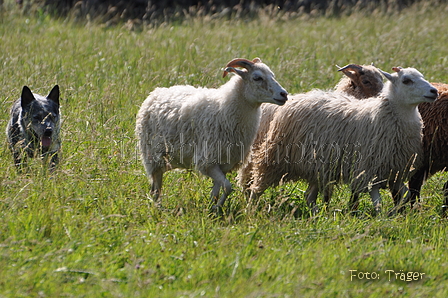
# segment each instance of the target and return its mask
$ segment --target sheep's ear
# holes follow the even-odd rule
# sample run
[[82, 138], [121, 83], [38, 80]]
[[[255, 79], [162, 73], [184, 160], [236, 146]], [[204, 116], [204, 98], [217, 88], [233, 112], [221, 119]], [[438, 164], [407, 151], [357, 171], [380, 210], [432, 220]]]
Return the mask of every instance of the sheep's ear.
[[55, 85], [46, 98], [54, 102], [58, 105], [59, 105], [59, 98], [60, 94], [59, 87], [58, 85]]
[[33, 100], [34, 102], [35, 98], [30, 89], [26, 86], [24, 86], [22, 90], [21, 99], [21, 104], [22, 108], [24, 108], [30, 105]]
[[262, 62], [260, 58], [257, 57], [253, 59], [252, 62], [255, 63], [261, 63]]
[[223, 77], [223, 78], [227, 76], [226, 75], [230, 72], [233, 72], [241, 76], [243, 76], [247, 73], [245, 72], [240, 70], [232, 67], [228, 67], [224, 70]]
[[229, 67], [228, 67], [224, 69], [223, 76], [222, 76], [223, 78], [226, 77], [229, 72], [233, 72], [234, 70], [233, 68]]
[[378, 68], [378, 69], [383, 75], [386, 79], [392, 82], [394, 81], [394, 77], [390, 74], [386, 72], [381, 70], [381, 69]]

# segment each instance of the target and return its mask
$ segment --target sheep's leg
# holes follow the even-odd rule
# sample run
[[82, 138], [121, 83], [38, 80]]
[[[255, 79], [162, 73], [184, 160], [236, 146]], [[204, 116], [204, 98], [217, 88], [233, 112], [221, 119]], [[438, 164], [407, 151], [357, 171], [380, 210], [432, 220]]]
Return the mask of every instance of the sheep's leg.
[[259, 180], [254, 179], [249, 189], [248, 188], [249, 198], [249, 205], [253, 204], [255, 201], [258, 205], [258, 201], [260, 197], [268, 187], [266, 186], [269, 184], [264, 183], [263, 179]]
[[349, 210], [352, 211], [356, 211], [358, 209], [359, 205], [359, 193], [352, 190], [352, 191], [349, 203]]
[[265, 154], [266, 161], [262, 162], [252, 163], [251, 166], [252, 170], [249, 190], [250, 194], [249, 203], [250, 204], [257, 201], [259, 197], [263, 194], [266, 189], [270, 186], [278, 185], [280, 181], [279, 177], [285, 178], [283, 177], [287, 175], [282, 175], [283, 171], [281, 169], [277, 169], [272, 162], [266, 162], [269, 160], [276, 160], [275, 154], [273, 148], [268, 148]]
[[210, 199], [212, 204], [217, 204], [220, 190], [221, 189], [221, 185], [219, 184], [217, 180], [214, 180]]
[[411, 209], [415, 204], [419, 198], [422, 185], [425, 179], [426, 173], [427, 173], [427, 169], [425, 167], [424, 169], [418, 170], [410, 179], [408, 184], [409, 186], [410, 195], [410, 199]]
[[403, 212], [405, 205], [409, 200], [409, 196], [410, 196], [408, 188], [403, 184], [405, 183], [400, 183], [394, 182], [396, 183], [393, 183], [391, 191], [394, 202], [394, 207], [392, 213], [391, 211], [391, 215], [395, 214], [397, 212]]
[[162, 169], [154, 169], [151, 174], [152, 182], [151, 191], [151, 195], [156, 205], [156, 206], [160, 207], [161, 203], [161, 200], [159, 199], [161, 191], [162, 185], [163, 172]]
[[259, 198], [261, 195], [262, 194], [250, 188], [248, 189], [247, 190], [248, 196], [248, 200], [246, 208], [249, 210], [253, 210], [253, 211], [258, 209], [259, 203], [260, 202]]
[[445, 216], [448, 210], [448, 180], [444, 185], [444, 205], [442, 205], [442, 215]]
[[373, 205], [376, 213], [379, 214], [381, 211], [381, 200], [380, 191], [379, 193], [380, 188], [378, 185], [374, 185], [376, 186], [373, 186], [369, 193], [372, 200]]
[[[231, 193], [232, 189], [231, 183], [225, 176], [225, 175], [219, 167], [218, 165], [214, 165], [206, 170], [206, 171], [202, 173], [212, 178], [214, 183], [212, 188], [211, 197], [212, 203], [217, 203], [212, 207], [219, 215], [222, 211], [222, 208], [228, 195]], [[221, 188], [223, 189], [223, 195], [218, 199], [219, 193]]]
[[248, 162], [244, 167], [239, 170], [238, 177], [239, 183], [243, 189], [245, 195], [247, 198], [250, 194], [250, 187], [252, 183], [252, 163]]
[[263, 180], [264, 178], [257, 177], [253, 177], [253, 180], [251, 180], [251, 184], [249, 188], [248, 187], [247, 192], [249, 195], [248, 203], [247, 207], [251, 206], [255, 208], [257, 208], [259, 203], [259, 199], [260, 197], [264, 192], [267, 188], [267, 187]]
[[317, 198], [318, 194], [318, 186], [314, 184], [310, 184], [308, 188], [305, 193], [306, 198], [308, 207], [311, 209], [313, 214], [315, 214], [319, 211], [318, 210], [316, 203]]
[[323, 195], [324, 197], [324, 202], [327, 206], [329, 203], [332, 195], [333, 187], [334, 186], [327, 185], [324, 189]]

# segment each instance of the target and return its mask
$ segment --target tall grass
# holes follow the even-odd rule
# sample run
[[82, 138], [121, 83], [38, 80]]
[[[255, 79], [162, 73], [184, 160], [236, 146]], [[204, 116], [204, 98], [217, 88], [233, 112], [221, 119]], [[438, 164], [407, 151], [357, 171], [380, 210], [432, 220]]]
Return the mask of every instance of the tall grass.
[[[138, 157], [134, 135], [135, 115], [147, 94], [157, 86], [170, 86], [176, 84], [216, 87], [226, 82], [221, 77], [222, 67], [234, 57], [261, 58], [276, 73], [278, 81], [291, 93], [334, 86], [340, 77], [334, 65], [373, 62], [384, 70], [400, 65], [417, 67], [432, 82], [448, 82], [448, 62], [447, 7], [416, 6], [397, 14], [354, 14], [349, 17], [329, 18], [304, 17], [271, 20], [268, 16], [250, 20], [191, 19], [181, 24], [164, 24], [159, 27], [142, 27], [136, 31], [129, 31], [126, 26], [106, 27], [92, 23], [80, 25], [67, 20], [55, 20], [46, 15], [26, 16], [14, 10], [3, 10], [0, 21], [0, 59], [2, 74], [0, 78], [1, 126], [6, 127], [12, 102], [19, 97], [23, 85], [29, 86], [33, 91], [45, 95], [55, 83], [61, 86], [61, 108], [64, 120], [62, 157], [58, 170], [52, 174], [46, 173], [37, 160], [24, 175], [16, 172], [5, 140], [0, 151], [2, 167], [0, 183], [0, 297], [331, 297], [398, 296], [447, 297], [448, 264], [445, 254], [447, 247], [447, 222], [437, 214], [442, 201], [441, 187], [448, 175], [438, 174], [423, 187], [423, 211], [393, 218], [369, 216], [370, 201], [364, 196], [360, 216], [354, 217], [339, 211], [346, 207], [349, 193], [344, 187], [337, 191], [329, 207], [317, 216], [311, 218], [303, 200], [304, 182], [291, 183], [266, 192], [261, 210], [253, 213], [245, 213], [245, 202], [240, 189], [236, 188], [227, 205], [229, 215], [224, 221], [208, 217], [208, 197], [211, 181], [193, 172], [170, 172], [165, 175], [163, 197], [166, 210], [160, 211], [153, 207], [149, 195], [149, 185]], [[425, 273], [421, 280], [411, 282], [389, 277], [385, 271]], [[378, 273], [380, 278], [373, 280], [353, 278], [350, 271]], [[384, 193], [386, 207], [392, 205], [388, 192]], [[299, 219], [290, 215], [298, 209]]]

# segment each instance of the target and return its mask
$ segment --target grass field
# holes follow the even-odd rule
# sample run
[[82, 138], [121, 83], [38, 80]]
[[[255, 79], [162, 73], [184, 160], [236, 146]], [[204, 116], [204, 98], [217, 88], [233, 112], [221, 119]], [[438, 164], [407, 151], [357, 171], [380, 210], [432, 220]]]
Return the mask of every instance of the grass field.
[[[163, 196], [165, 212], [154, 208], [149, 196], [149, 185], [138, 157], [134, 135], [135, 115], [146, 96], [157, 86], [180, 84], [215, 87], [227, 82], [221, 76], [224, 65], [235, 57], [253, 58], [260, 57], [276, 74], [278, 81], [292, 94], [316, 88], [331, 88], [341, 78], [334, 65], [373, 62], [386, 71], [394, 66], [417, 67], [430, 82], [448, 82], [448, 6], [427, 6], [410, 7], [400, 13], [366, 15], [359, 13], [338, 18], [300, 17], [292, 19], [262, 17], [252, 20], [193, 19], [181, 24], [164, 24], [158, 28], [144, 27], [132, 32], [125, 26], [106, 27], [95, 23], [75, 24], [69, 20], [55, 20], [44, 14], [25, 16], [15, 10], [3, 10], [0, 20], [0, 99], [1, 103], [0, 126], [6, 128], [12, 102], [19, 97], [23, 84], [45, 96], [56, 83], [61, 87], [61, 108], [63, 115], [63, 149], [59, 167], [54, 174], [47, 174], [38, 161], [33, 162], [25, 175], [16, 172], [4, 137], [0, 151], [0, 297], [400, 297], [448, 297], [447, 221], [438, 214], [442, 200], [441, 188], [448, 176], [442, 173], [432, 177], [424, 187], [422, 211], [390, 218], [385, 216], [370, 217], [371, 205], [367, 196], [363, 197], [359, 217], [345, 214], [349, 192], [344, 187], [337, 191], [329, 207], [317, 216], [310, 216], [303, 199], [306, 184], [299, 182], [268, 190], [258, 212], [247, 212], [241, 189], [236, 187], [226, 206], [228, 217], [218, 220], [208, 217], [210, 180], [191, 172], [170, 172], [165, 175]], [[383, 192], [386, 209], [392, 205], [388, 192]], [[296, 209], [300, 212], [297, 220], [290, 215]]]

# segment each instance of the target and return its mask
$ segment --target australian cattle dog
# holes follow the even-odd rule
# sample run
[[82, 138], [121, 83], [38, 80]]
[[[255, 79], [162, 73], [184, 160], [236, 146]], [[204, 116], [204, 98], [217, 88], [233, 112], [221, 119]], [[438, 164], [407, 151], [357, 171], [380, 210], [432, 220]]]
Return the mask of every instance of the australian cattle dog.
[[50, 157], [50, 162], [49, 166], [52, 170], [58, 162], [58, 152], [61, 146], [60, 135], [60, 119], [59, 98], [60, 94], [58, 84], [50, 92], [46, 98], [34, 93], [26, 86], [23, 87], [21, 97], [14, 104], [11, 110], [11, 117], [6, 130], [9, 146], [13, 154], [15, 165], [20, 169], [25, 164], [28, 157], [41, 157], [46, 162]]

